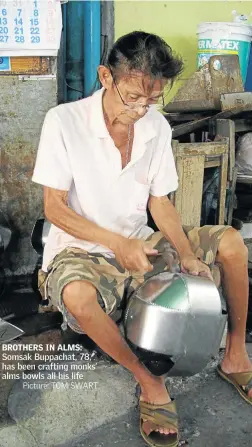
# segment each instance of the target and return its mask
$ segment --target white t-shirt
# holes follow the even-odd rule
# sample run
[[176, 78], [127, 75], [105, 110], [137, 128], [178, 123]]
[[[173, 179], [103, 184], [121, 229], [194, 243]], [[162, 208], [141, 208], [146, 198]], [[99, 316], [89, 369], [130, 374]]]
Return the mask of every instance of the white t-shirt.
[[[171, 129], [168, 123], [161, 113], [156, 110], [151, 110], [134, 125], [134, 139], [131, 160], [123, 170], [121, 163], [121, 155], [109, 134], [104, 120], [102, 106], [102, 96], [104, 89], [100, 89], [90, 97], [74, 102], [60, 105], [50, 110], [47, 114], [43, 125], [32, 181], [56, 189], [69, 191], [69, 206], [80, 215], [104, 228], [129, 238], [140, 238], [145, 239], [154, 231], [147, 225], [147, 205], [149, 194], [156, 196], [163, 196], [177, 189], [178, 184], [176, 170], [171, 145]], [[42, 270], [47, 271], [48, 263], [62, 250], [68, 246], [78, 247], [90, 252], [101, 253], [110, 257], [115, 255], [106, 247], [75, 238], [52, 224], [44, 250]]]

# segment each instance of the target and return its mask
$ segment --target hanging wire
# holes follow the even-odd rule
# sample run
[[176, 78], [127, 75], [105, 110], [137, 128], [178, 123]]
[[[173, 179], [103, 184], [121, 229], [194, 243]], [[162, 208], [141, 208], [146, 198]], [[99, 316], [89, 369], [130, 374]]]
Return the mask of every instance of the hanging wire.
[[[107, 57], [108, 45], [108, 35], [105, 34], [104, 36], [103, 34], [101, 35], [104, 39], [103, 45], [103, 49], [102, 56], [100, 62], [101, 65], [104, 65]], [[92, 95], [96, 89], [96, 87], [100, 87], [101, 86], [98, 73], [97, 72], [97, 76], [94, 83], [92, 88], [91, 89], [90, 95]]]
[[83, 95], [84, 95], [84, 91], [80, 90], [77, 89], [73, 87], [68, 84], [65, 78], [64, 79], [65, 85], [71, 90], [81, 93]]
[[[100, 62], [101, 65], [104, 65], [107, 55], [108, 47], [108, 35], [102, 35], [104, 34], [100, 35], [104, 38], [103, 41], [103, 47], [102, 56]], [[96, 87], [100, 87], [100, 82], [98, 74], [91, 89], [90, 95], [92, 95], [96, 89]], [[67, 83], [66, 78], [64, 78], [65, 85], [71, 90], [75, 91], [82, 94], [84, 98], [84, 92], [83, 90], [79, 90], [71, 86]], [[73, 61], [72, 63], [76, 62], [77, 63], [83, 62], [84, 64], [84, 60], [80, 61]], [[66, 66], [68, 62], [65, 62], [65, 66]]]

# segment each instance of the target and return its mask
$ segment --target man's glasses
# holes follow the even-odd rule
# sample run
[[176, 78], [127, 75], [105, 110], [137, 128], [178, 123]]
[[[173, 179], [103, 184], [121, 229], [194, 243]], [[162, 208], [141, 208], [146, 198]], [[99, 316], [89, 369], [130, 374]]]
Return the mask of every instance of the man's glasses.
[[116, 87], [118, 93], [121, 100], [124, 105], [124, 107], [128, 110], [136, 111], [140, 108], [144, 108], [146, 112], [150, 109], [162, 110], [164, 107], [164, 97], [162, 94], [162, 104], [158, 103], [150, 104], [146, 104], [134, 101], [131, 101], [125, 102], [120, 92], [117, 84], [113, 75], [111, 68], [110, 69], [111, 75], [114, 83]]

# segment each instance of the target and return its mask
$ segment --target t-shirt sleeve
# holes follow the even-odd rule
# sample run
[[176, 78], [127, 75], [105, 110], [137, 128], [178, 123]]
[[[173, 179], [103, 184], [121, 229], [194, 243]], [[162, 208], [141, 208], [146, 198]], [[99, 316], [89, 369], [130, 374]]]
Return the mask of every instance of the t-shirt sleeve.
[[150, 194], [157, 197], [165, 196], [174, 191], [178, 188], [178, 178], [172, 149], [171, 140], [171, 131], [166, 139], [160, 159], [159, 166], [156, 173], [153, 178], [150, 190]]
[[32, 180], [32, 181], [52, 188], [69, 191], [72, 181], [72, 176], [67, 151], [65, 145], [59, 117], [52, 108], [47, 114], [44, 121], [41, 134]]

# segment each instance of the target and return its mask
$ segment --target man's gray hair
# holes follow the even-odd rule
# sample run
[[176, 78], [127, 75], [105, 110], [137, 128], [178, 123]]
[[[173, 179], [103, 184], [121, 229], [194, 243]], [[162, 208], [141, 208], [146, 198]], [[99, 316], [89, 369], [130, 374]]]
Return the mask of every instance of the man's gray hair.
[[115, 76], [120, 75], [120, 72], [129, 73], [133, 71], [139, 71], [149, 76], [153, 79], [165, 79], [173, 81], [183, 70], [183, 63], [181, 57], [174, 54], [171, 48], [163, 39], [156, 35], [140, 31], [135, 31], [119, 38], [114, 44], [108, 56], [107, 63], [112, 70]]

